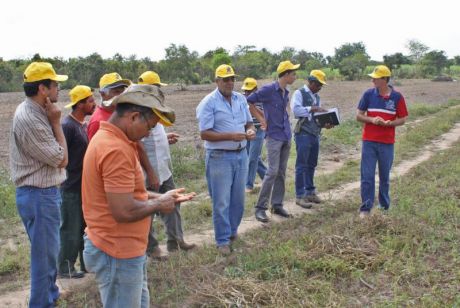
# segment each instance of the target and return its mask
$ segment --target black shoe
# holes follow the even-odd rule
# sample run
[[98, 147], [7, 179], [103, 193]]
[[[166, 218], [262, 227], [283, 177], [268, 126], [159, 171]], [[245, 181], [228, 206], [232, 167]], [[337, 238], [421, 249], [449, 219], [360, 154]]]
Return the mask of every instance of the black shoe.
[[77, 279], [82, 278], [86, 275], [85, 274], [83, 271], [78, 271], [72, 270], [74, 271], [63, 273], [59, 273], [58, 276], [59, 278], [66, 279]]
[[276, 207], [278, 208], [273, 208], [272, 213], [283, 217], [286, 218], [292, 217], [291, 216], [285, 209], [281, 207]]
[[257, 211], [256, 209], [255, 216], [256, 220], [260, 221], [261, 222], [265, 223], [269, 221], [269, 219], [266, 214], [265, 210], [262, 210], [258, 209]]

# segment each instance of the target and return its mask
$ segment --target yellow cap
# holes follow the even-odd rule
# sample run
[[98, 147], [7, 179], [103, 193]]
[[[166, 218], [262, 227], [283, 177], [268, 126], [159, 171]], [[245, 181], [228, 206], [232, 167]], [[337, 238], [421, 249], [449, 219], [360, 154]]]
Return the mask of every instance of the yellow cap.
[[300, 66], [300, 64], [297, 64], [295, 65], [288, 60], [287, 61], [283, 61], [279, 64], [277, 69], [277, 73], [280, 74], [288, 70], [297, 70]]
[[320, 70], [312, 70], [309, 75], [308, 80], [313, 80], [317, 81], [322, 84], [325, 85], [327, 85], [326, 80], [326, 76], [324, 72]]
[[230, 65], [224, 64], [223, 64], [218, 67], [217, 68], [215, 72], [215, 78], [224, 78], [233, 76], [237, 76], [236, 75], [233, 69]]
[[83, 85], [77, 85], [71, 90], [70, 90], [69, 94], [71, 101], [72, 102], [68, 104], [64, 107], [66, 108], [70, 108], [77, 103], [82, 100], [89, 97], [93, 94], [92, 91], [93, 91], [90, 87]]
[[371, 74], [367, 74], [372, 78], [378, 79], [380, 78], [387, 77], [391, 77], [391, 72], [389, 68], [387, 66], [383, 65], [379, 65], [377, 66], [376, 66]]
[[141, 84], [159, 85], [163, 86], [167, 86], [167, 84], [163, 83], [161, 83], [159, 75], [156, 72], [152, 71], [145, 71], [138, 79], [138, 83]]
[[114, 72], [113, 73], [109, 73], [102, 76], [100, 80], [99, 85], [100, 89], [106, 88], [110, 89], [115, 88], [121, 86], [129, 86], [131, 83], [131, 81], [127, 79], [122, 79], [122, 78], [118, 73]]
[[257, 87], [257, 81], [253, 78], [252, 78], [249, 77], [244, 80], [243, 85], [241, 89], [244, 90], [250, 91]]
[[68, 79], [68, 75], [57, 75], [51, 64], [46, 62], [32, 62], [26, 69], [23, 76], [25, 82], [34, 82], [42, 80], [49, 79], [55, 81], [64, 81]]

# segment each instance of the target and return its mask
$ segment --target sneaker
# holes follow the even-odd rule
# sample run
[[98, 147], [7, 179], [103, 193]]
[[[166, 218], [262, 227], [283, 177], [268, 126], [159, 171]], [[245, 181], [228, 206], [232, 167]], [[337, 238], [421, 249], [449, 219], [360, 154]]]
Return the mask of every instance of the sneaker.
[[311, 202], [316, 203], [318, 204], [322, 202], [322, 200], [315, 194], [310, 194], [312, 195], [308, 195], [304, 198], [307, 202]]
[[370, 212], [366, 211], [361, 211], [359, 215], [360, 220], [361, 219], [365, 219], [369, 217], [370, 216]]
[[303, 208], [308, 209], [312, 207], [312, 204], [311, 203], [307, 202], [308, 201], [302, 198], [296, 198], [296, 204]]
[[231, 249], [229, 245], [224, 245], [222, 246], [218, 246], [217, 249], [220, 254], [224, 256], [227, 256], [231, 254]]

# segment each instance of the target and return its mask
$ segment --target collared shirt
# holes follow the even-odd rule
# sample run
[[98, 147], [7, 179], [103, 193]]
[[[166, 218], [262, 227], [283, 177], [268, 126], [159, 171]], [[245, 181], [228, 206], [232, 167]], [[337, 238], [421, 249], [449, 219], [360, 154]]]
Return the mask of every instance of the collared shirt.
[[[303, 106], [303, 98], [302, 94], [299, 89], [294, 92], [292, 97], [291, 100], [291, 108], [295, 117], [295, 118], [306, 117], [307, 117], [310, 121], [312, 116], [310, 110], [311, 112], [311, 106]], [[318, 94], [313, 94], [307, 85], [304, 85], [303, 88], [305, 89], [306, 93], [312, 97], [313, 102], [312, 106], [321, 106], [321, 102], [319, 97]]]
[[44, 108], [30, 98], [26, 98], [26, 100], [18, 106], [15, 112], [10, 137], [10, 164], [11, 176], [13, 181], [17, 187], [26, 186], [32, 186], [42, 188], [47, 188], [61, 184], [66, 178], [66, 173], [64, 168], [57, 168], [64, 158], [64, 149], [57, 141], [53, 133], [52, 128], [47, 116]]
[[97, 106], [94, 112], [89, 121], [87, 129], [88, 139], [91, 140], [98, 130], [100, 126], [100, 122], [103, 121], [108, 121], [113, 112], [109, 111], [106, 109], [99, 106]]
[[287, 89], [285, 89], [284, 94], [277, 80], [274, 82], [265, 86], [248, 96], [247, 101], [252, 104], [259, 102], [263, 104], [265, 117], [267, 124], [266, 136], [281, 141], [287, 141], [291, 139], [291, 129], [289, 120], [289, 116], [286, 109], [289, 101], [289, 93]]
[[[247, 123], [252, 123], [252, 117], [249, 111], [246, 99], [242, 94], [236, 92], [232, 92], [231, 100], [231, 104], [227, 101], [217, 88], [205, 97], [199, 104], [196, 109], [196, 113], [199, 124], [200, 131], [212, 130], [219, 133], [245, 133], [245, 127]], [[226, 140], [224, 141], [205, 141], [205, 148], [210, 149], [216, 149], [233, 150], [246, 147], [247, 140], [237, 141]]]
[[96, 247], [113, 257], [123, 259], [138, 257], [144, 255], [147, 247], [147, 236], [149, 231], [151, 220], [150, 216], [134, 222], [117, 222], [114, 218], [105, 193], [131, 194], [134, 199], [140, 201], [146, 201], [148, 197], [144, 182], [144, 177], [137, 154], [137, 143], [130, 141], [122, 130], [109, 122], [102, 121], [98, 132], [90, 142], [84, 158], [82, 184], [82, 208], [87, 227], [85, 231], [90, 239]]
[[88, 144], [88, 140], [86, 128], [88, 124], [84, 123], [81, 123], [70, 115], [67, 115], [61, 123], [66, 140], [68, 149], [68, 164], [66, 168], [67, 173], [67, 177], [66, 181], [62, 183], [61, 188], [63, 190], [81, 193], [81, 183], [83, 164], [83, 160]]
[[[402, 118], [408, 116], [405, 100], [402, 94], [392, 89], [390, 95], [386, 96], [381, 96], [377, 88], [371, 88], [364, 93], [357, 108], [362, 111], [366, 111], [367, 116], [372, 117], [380, 116], [384, 120], [394, 120], [397, 118]], [[395, 126], [385, 126], [375, 125], [371, 123], [365, 123], [363, 129], [362, 140], [377, 142], [388, 144], [393, 144], [395, 141]]]
[[160, 185], [167, 180], [172, 176], [172, 169], [171, 158], [168, 139], [163, 124], [157, 123], [155, 127], [150, 130], [149, 136], [142, 139], [143, 144], [150, 163], [152, 165], [153, 169], [159, 180]]

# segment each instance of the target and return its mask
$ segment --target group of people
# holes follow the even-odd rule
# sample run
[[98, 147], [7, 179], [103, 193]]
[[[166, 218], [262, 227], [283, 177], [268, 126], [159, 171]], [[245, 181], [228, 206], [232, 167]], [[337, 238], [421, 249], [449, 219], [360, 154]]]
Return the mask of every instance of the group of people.
[[[61, 112], [57, 106], [59, 82], [67, 80], [67, 75], [57, 75], [50, 63], [33, 62], [24, 71], [24, 91], [27, 98], [16, 108], [10, 136], [10, 160], [11, 176], [16, 186], [16, 204], [31, 244], [31, 286], [30, 307], [53, 307], [60, 295], [55, 278], [82, 278], [86, 272], [94, 272], [104, 307], [149, 307], [146, 264], [147, 256], [160, 260], [165, 258], [158, 245], [152, 225], [152, 217], [159, 214], [165, 226], [168, 252], [192, 250], [196, 245], [184, 241], [180, 208], [181, 203], [193, 199], [195, 195], [175, 186], [169, 146], [177, 142], [180, 135], [165, 132], [175, 121], [175, 111], [166, 105], [159, 75], [152, 71], [143, 72], [136, 84], [114, 72], [101, 77], [98, 89], [103, 102], [96, 106], [93, 89], [79, 84], [69, 92], [71, 113], [61, 121]], [[266, 213], [270, 205], [272, 214], [287, 218], [291, 216], [283, 206], [287, 163], [290, 153], [292, 134], [289, 116], [289, 106], [297, 120], [294, 131], [296, 147], [295, 182], [296, 204], [307, 209], [320, 202], [314, 183], [314, 174], [318, 161], [321, 129], [313, 118], [313, 113], [324, 111], [318, 93], [326, 83], [326, 75], [320, 70], [311, 70], [305, 85], [289, 96], [288, 86], [294, 83], [299, 66], [284, 60], [277, 68], [277, 80], [258, 89], [256, 80], [249, 77], [244, 80], [241, 93], [234, 91], [236, 74], [230, 65], [220, 65], [215, 72], [216, 89], [205, 97], [196, 108], [199, 131], [205, 145], [206, 178], [212, 202], [212, 216], [217, 250], [223, 255], [230, 255], [244, 213], [245, 193], [253, 192], [256, 173], [261, 177], [262, 183], [255, 209], [255, 218], [264, 223], [270, 221]], [[403, 96], [388, 85], [391, 71], [381, 64], [370, 74], [375, 86], [364, 93], [357, 110], [357, 120], [364, 123], [361, 169], [361, 197], [360, 217], [366, 217], [374, 205], [375, 168], [378, 163], [380, 176], [379, 207], [389, 209], [389, 174], [392, 163], [395, 126], [404, 124], [407, 112]], [[268, 167], [264, 163], [260, 154], [265, 140]], [[75, 268], [79, 257], [80, 271]], [[91, 115], [88, 124], [84, 118]]]

